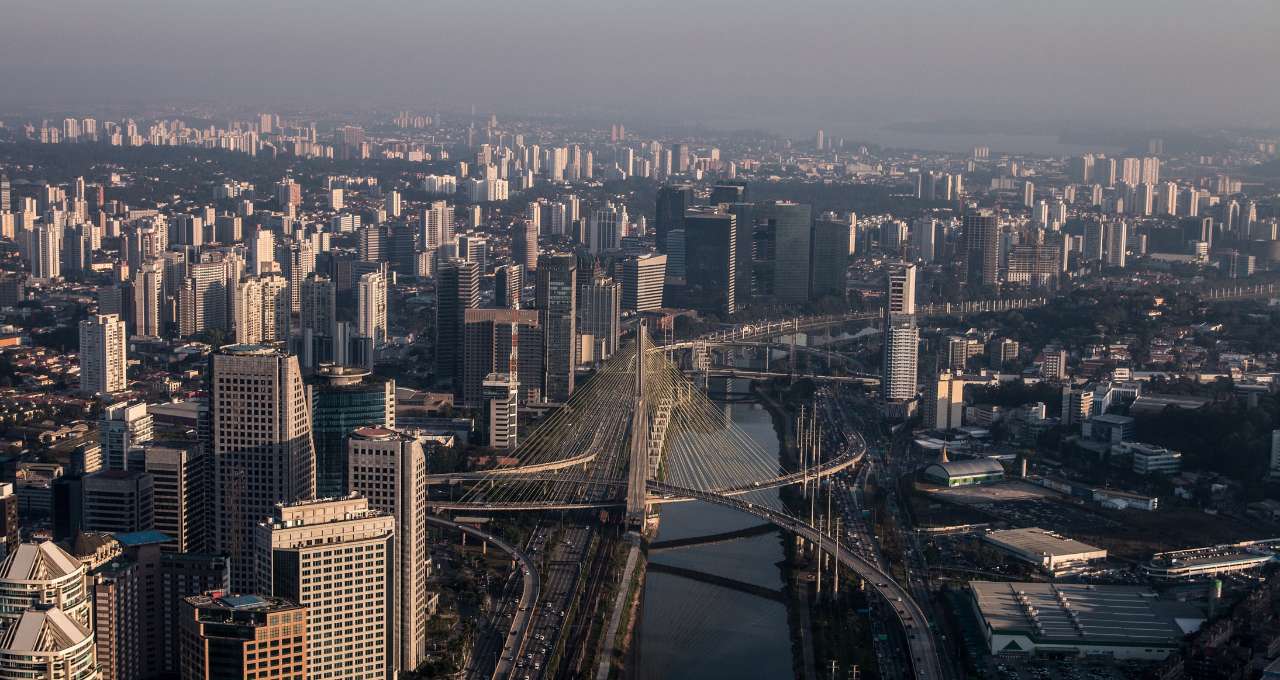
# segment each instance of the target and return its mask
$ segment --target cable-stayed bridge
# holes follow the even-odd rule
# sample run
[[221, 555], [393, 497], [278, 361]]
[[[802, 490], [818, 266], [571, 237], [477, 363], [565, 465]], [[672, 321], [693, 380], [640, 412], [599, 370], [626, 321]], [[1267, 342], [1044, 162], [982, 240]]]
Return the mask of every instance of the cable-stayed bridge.
[[511, 454], [517, 464], [482, 472], [431, 474], [430, 483], [462, 485], [466, 490], [454, 501], [431, 502], [433, 510], [477, 513], [592, 509], [613, 512], [633, 530], [644, 533], [658, 504], [695, 501], [712, 503], [758, 517], [800, 537], [864, 579], [888, 604], [904, 629], [916, 678], [941, 678], [941, 666], [931, 628], [910, 593], [889, 576], [841, 544], [837, 535], [792, 514], [773, 490], [786, 485], [816, 485], [822, 478], [860, 464], [867, 448], [860, 434], [850, 434], [836, 450], [804, 459], [798, 469], [786, 469], [774, 451], [766, 451], [731, 421], [726, 412], [693, 384], [660, 347], [652, 346], [643, 325], [634, 344], [614, 355], [570, 400], [536, 427]]

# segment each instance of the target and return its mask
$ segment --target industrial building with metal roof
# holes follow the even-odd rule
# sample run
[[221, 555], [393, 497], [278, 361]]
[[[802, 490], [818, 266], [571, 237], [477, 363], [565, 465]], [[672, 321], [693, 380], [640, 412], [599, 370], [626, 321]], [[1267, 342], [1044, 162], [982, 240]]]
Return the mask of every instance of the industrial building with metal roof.
[[1038, 527], [1023, 528], [991, 531], [983, 535], [983, 540], [1024, 561], [1034, 564], [1052, 575], [1074, 571], [1091, 561], [1106, 559], [1107, 551]]
[[971, 581], [969, 585], [971, 600], [991, 654], [1091, 656], [1154, 661], [1166, 658], [1186, 635], [1198, 629], [1206, 617], [1199, 609], [1187, 603], [1159, 599], [1154, 591], [1143, 587], [1106, 585]]
[[964, 486], [991, 483], [1002, 480], [1004, 476], [1004, 469], [998, 461], [987, 458], [936, 462], [925, 467], [921, 475], [928, 481], [947, 487]]

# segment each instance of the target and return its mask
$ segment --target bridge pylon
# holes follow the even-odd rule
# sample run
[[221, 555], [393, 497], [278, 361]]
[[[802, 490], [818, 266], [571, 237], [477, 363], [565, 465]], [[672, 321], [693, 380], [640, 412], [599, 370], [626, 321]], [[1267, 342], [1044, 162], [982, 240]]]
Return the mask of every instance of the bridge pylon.
[[633, 413], [630, 426], [630, 443], [628, 463], [628, 477], [626, 511], [626, 522], [629, 529], [643, 532], [646, 524], [647, 510], [646, 504], [647, 486], [650, 477], [649, 442], [650, 421], [645, 393], [645, 365], [647, 357], [648, 341], [647, 325], [642, 319], [637, 332], [633, 402]]

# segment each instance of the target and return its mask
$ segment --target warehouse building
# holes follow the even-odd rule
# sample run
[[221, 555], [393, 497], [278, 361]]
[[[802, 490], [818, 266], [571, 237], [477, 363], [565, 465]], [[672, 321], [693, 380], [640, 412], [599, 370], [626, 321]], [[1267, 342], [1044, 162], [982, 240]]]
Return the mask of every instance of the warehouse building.
[[971, 581], [969, 585], [970, 596], [990, 653], [998, 655], [1039, 655], [1157, 661], [1167, 657], [1176, 650], [1184, 637], [1198, 629], [1204, 620], [1204, 614], [1189, 603], [1158, 599], [1154, 592], [1142, 587], [1101, 585]]
[[1051, 575], [1059, 575], [1078, 571], [1092, 561], [1106, 559], [1107, 551], [1037, 527], [991, 531], [983, 536], [983, 540], [1021, 560], [1035, 565]]
[[994, 483], [1004, 479], [1004, 469], [998, 461], [986, 458], [968, 460], [954, 461], [943, 461], [931, 464], [925, 467], [922, 474], [925, 480], [945, 487], [967, 486]]
[[1159, 581], [1175, 581], [1192, 580], [1225, 574], [1255, 570], [1272, 561], [1277, 559], [1277, 551], [1280, 547], [1280, 540], [1270, 539], [1263, 541], [1254, 541], [1200, 548], [1188, 549], [1154, 554], [1148, 562], [1142, 565], [1143, 572], [1153, 579]]

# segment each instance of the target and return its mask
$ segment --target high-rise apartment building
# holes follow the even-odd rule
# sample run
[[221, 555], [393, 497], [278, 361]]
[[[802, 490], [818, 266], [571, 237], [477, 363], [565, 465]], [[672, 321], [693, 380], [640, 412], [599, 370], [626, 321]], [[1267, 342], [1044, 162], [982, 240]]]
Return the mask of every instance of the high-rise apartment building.
[[313, 274], [303, 280], [300, 301], [300, 326], [302, 337], [300, 361], [305, 369], [333, 359], [337, 325], [336, 288], [332, 279], [325, 275]]
[[234, 595], [215, 592], [183, 599], [179, 618], [181, 625], [180, 641], [181, 677], [185, 680], [303, 680], [321, 676], [308, 674], [308, 620], [306, 608], [288, 599], [255, 595]]
[[398, 645], [394, 644], [397, 620], [394, 614], [395, 548], [395, 516], [372, 508], [366, 498], [355, 495], [343, 498], [300, 501], [275, 505], [267, 519], [257, 525], [257, 591], [295, 601], [307, 608], [306, 663], [311, 678], [346, 678], [354, 680], [383, 680], [396, 676], [400, 670]]
[[888, 287], [887, 314], [895, 314], [916, 315], [916, 288], [918, 267], [914, 264], [902, 264], [895, 266], [890, 266], [888, 273]]
[[574, 390], [575, 382], [577, 330], [576, 326], [577, 306], [577, 259], [572, 254], [547, 254], [539, 257], [535, 294], [536, 304], [540, 314], [545, 343], [543, 393], [546, 399], [555, 402], [566, 402]]
[[882, 399], [888, 403], [904, 403], [915, 399], [917, 393], [919, 334], [915, 319], [916, 301], [916, 264], [902, 264], [890, 268], [888, 276], [886, 318], [884, 340], [884, 356], [882, 378]]
[[210, 366], [210, 400], [218, 551], [232, 556], [232, 587], [245, 590], [252, 589], [254, 564], [253, 530], [259, 520], [270, 515], [276, 504], [314, 497], [316, 479], [310, 408], [297, 357], [259, 345], [231, 345], [212, 355]]
[[163, 288], [164, 277], [163, 266], [160, 261], [153, 260], [143, 263], [140, 270], [135, 273], [133, 279], [133, 326], [135, 335], [158, 339], [164, 331], [163, 315], [165, 304], [165, 296]]
[[428, 551], [427, 528], [427, 462], [423, 443], [416, 434], [377, 427], [363, 427], [352, 431], [347, 441], [348, 473], [347, 488], [365, 497], [370, 508], [393, 516], [395, 524], [395, 545], [392, 584], [393, 601], [391, 614], [393, 643], [399, 648], [400, 668], [414, 669], [425, 660], [427, 645], [428, 592], [427, 585], [431, 563]]
[[515, 264], [523, 266], [525, 271], [531, 272], [536, 269], [538, 253], [538, 227], [529, 220], [519, 220], [512, 226], [511, 245], [511, 256]]
[[506, 373], [510, 371], [509, 361], [511, 346], [510, 324], [514, 318], [518, 326], [519, 357], [517, 371], [521, 401], [528, 400], [530, 393], [541, 394], [543, 389], [545, 352], [541, 312], [536, 310], [472, 309], [465, 312], [463, 349], [464, 365], [462, 380], [462, 402], [477, 409], [484, 405], [483, 382], [486, 376], [495, 372]]
[[278, 274], [267, 274], [257, 277], [246, 277], [237, 283], [234, 299], [235, 342], [242, 344], [255, 344], [288, 341], [290, 332], [291, 307], [289, 283], [286, 278]]
[[987, 210], [965, 212], [962, 224], [965, 248], [967, 283], [972, 288], [997, 286], [999, 282], [999, 222], [994, 212]]
[[87, 587], [87, 566], [50, 540], [38, 543], [20, 543], [0, 565], [0, 631], [10, 631], [25, 611], [37, 607], [57, 607], [68, 617], [86, 630], [92, 630], [92, 604]]
[[352, 490], [346, 486], [348, 468], [345, 438], [355, 429], [362, 426], [395, 427], [395, 380], [373, 374], [364, 368], [331, 364], [319, 365], [308, 383], [316, 461], [316, 496], [322, 498], [344, 496]]
[[125, 390], [127, 386], [126, 328], [124, 322], [115, 314], [98, 314], [79, 323], [80, 348], [80, 392], [90, 395], [107, 395]]
[[911, 253], [914, 258], [926, 264], [932, 263], [937, 258], [937, 221], [929, 217], [922, 217], [914, 220], [911, 226]]
[[10, 627], [0, 635], [0, 679], [15, 680], [30, 678], [73, 678], [87, 680], [95, 680], [100, 677], [94, 637], [89, 626], [69, 617], [57, 606], [41, 605], [24, 611]]
[[357, 285], [357, 331], [361, 337], [371, 339], [375, 350], [385, 345], [387, 336], [387, 279], [381, 272], [371, 272], [361, 276]]
[[494, 285], [494, 306], [505, 308], [515, 308], [520, 306], [526, 268], [519, 264], [498, 266], [495, 270]]

